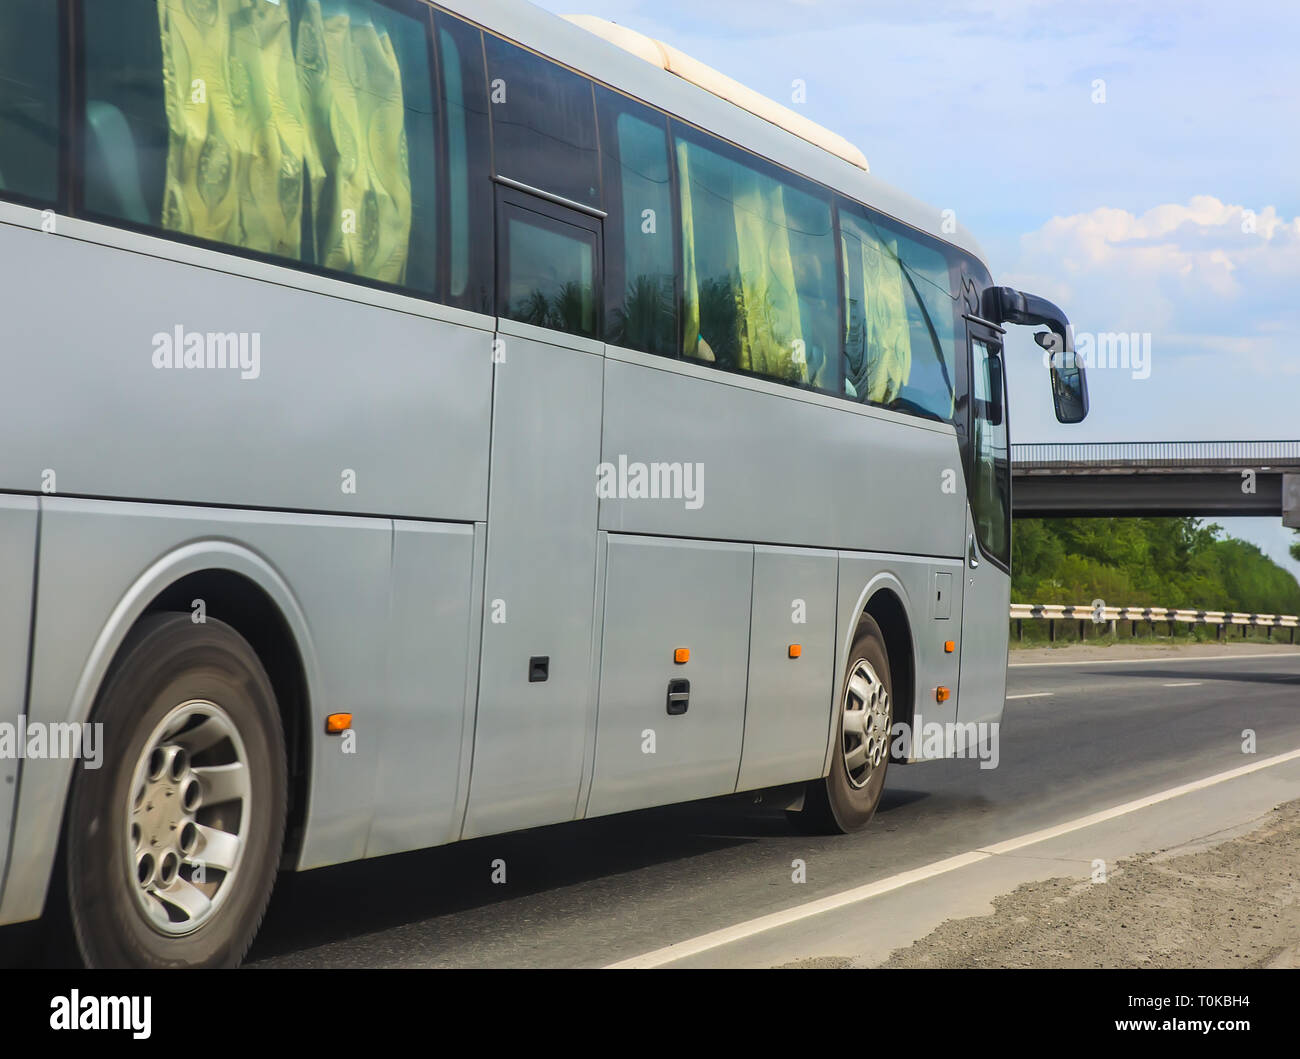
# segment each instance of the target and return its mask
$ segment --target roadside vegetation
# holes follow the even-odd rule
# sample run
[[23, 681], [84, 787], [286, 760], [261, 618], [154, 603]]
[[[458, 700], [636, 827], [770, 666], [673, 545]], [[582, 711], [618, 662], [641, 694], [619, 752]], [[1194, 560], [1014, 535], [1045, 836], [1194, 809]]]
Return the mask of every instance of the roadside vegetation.
[[[1300, 584], [1292, 574], [1272, 561], [1254, 544], [1224, 535], [1221, 527], [1193, 518], [1133, 518], [1125, 519], [1027, 519], [1014, 522], [1012, 601], [1018, 603], [1087, 604], [1098, 598], [1113, 606], [1152, 606], [1249, 613], [1300, 614]], [[1056, 641], [1078, 641], [1081, 637], [1097, 645], [1139, 638], [1181, 643], [1216, 640], [1215, 627], [1178, 625], [1120, 622], [1113, 637], [1108, 627], [1057, 620]], [[1290, 640], [1291, 630], [1276, 630], [1231, 628], [1221, 634], [1235, 641]], [[1048, 622], [1025, 620], [1019, 634], [1012, 621], [1013, 642], [1042, 643], [1048, 639]], [[1291, 550], [1300, 558], [1299, 540]]]

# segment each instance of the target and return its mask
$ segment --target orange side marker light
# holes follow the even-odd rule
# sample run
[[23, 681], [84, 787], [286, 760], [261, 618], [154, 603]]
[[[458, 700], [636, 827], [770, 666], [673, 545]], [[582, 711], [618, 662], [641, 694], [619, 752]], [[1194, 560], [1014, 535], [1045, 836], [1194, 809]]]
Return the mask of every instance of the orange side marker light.
[[955, 642], [950, 640], [949, 641], [945, 641], [944, 646], [945, 653], [953, 653], [955, 650]]
[[690, 658], [690, 652], [689, 648], [677, 648], [674, 653], [674, 662], [678, 664], [683, 664], [688, 662]]
[[801, 644], [791, 644], [788, 649], [788, 657], [795, 660], [801, 656]]
[[949, 688], [940, 685], [936, 690], [936, 702], [941, 703], [945, 702], [951, 697], [951, 692]]
[[340, 734], [352, 727], [353, 714], [349, 713], [336, 713], [328, 716], [326, 720], [326, 730], [328, 734]]

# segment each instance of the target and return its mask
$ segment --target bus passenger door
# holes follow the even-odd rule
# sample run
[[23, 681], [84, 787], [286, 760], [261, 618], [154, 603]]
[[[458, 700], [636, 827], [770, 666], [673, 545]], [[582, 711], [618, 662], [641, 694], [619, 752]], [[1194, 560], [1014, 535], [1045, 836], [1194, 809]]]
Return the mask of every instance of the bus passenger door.
[[1000, 720], [1005, 694], [1010, 587], [1010, 479], [1007, 408], [1000, 331], [969, 320], [970, 422], [967, 474], [969, 502], [964, 569], [966, 582], [962, 600], [961, 672], [958, 692], [957, 719], [960, 724]]
[[498, 337], [494, 357], [493, 409], [481, 663], [469, 799], [463, 836], [467, 838], [574, 819], [581, 780], [589, 725], [596, 559], [596, 468], [599, 461], [604, 346], [596, 340], [600, 220], [514, 190], [498, 189]]

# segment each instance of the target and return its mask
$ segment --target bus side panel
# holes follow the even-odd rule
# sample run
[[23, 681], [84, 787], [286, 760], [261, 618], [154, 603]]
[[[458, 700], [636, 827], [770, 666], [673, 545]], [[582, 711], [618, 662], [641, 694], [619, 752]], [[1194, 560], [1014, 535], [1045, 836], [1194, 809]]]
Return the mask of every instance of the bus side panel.
[[[609, 535], [604, 624], [594, 773], [586, 816], [597, 816], [734, 792], [744, 732], [745, 690], [754, 548], [750, 545], [653, 539]], [[685, 712], [669, 713], [670, 682], [690, 681]], [[678, 648], [689, 650], [688, 661], [674, 661]]]
[[15, 799], [21, 765], [20, 755], [24, 748], [17, 745], [20, 721], [25, 705], [33, 579], [35, 570], [38, 504], [34, 498], [0, 495], [0, 891], [2, 895]]
[[[61, 219], [57, 235], [0, 224], [0, 349], [6, 350], [6, 384], [0, 388], [0, 420], [6, 428], [0, 450], [0, 488], [110, 498], [470, 521], [485, 519], [491, 388], [491, 332], [363, 302], [378, 293], [83, 222]], [[334, 297], [220, 270], [242, 267], [353, 296]], [[250, 367], [216, 367], [233, 349], [245, 353]], [[139, 246], [141, 253], [74, 238], [71, 233]], [[154, 253], [211, 262], [213, 268], [157, 257]], [[395, 305], [419, 303], [386, 295]]]
[[718, 372], [702, 379], [667, 362], [632, 363], [607, 355], [603, 460], [616, 466], [621, 455], [628, 463], [675, 462], [696, 465], [696, 496], [675, 500], [601, 499], [600, 528], [611, 531], [939, 556], [961, 556], [964, 542], [965, 487], [955, 433], [949, 427], [892, 414], [867, 412], [848, 402], [817, 403], [796, 392], [752, 388], [750, 381]]
[[[1012, 576], [986, 559], [977, 570], [968, 571], [963, 597], [961, 659], [962, 680], [967, 689], [958, 706], [959, 719], [963, 727], [959, 733], [964, 741], [969, 730], [965, 725], [999, 723], [1004, 709], [1010, 632], [1009, 623], [1003, 616], [1009, 614]], [[968, 533], [973, 536], [977, 532], [973, 518], [968, 512]]]
[[[959, 651], [946, 652], [945, 642], [954, 640], [960, 648], [961, 590], [964, 570], [961, 561], [933, 561], [897, 555], [869, 555], [841, 551], [839, 571], [839, 639], [835, 685], [837, 697], [841, 691], [850, 648], [863, 607], [877, 591], [890, 591], [901, 601], [910, 629], [914, 667], [914, 696], [909, 760], [945, 756], [943, 752], [926, 754], [924, 744], [918, 743], [919, 728], [932, 723], [949, 724], [957, 718]], [[954, 693], [943, 705], [936, 701], [936, 688], [946, 686]], [[895, 701], [895, 722], [902, 720], [905, 703]], [[938, 600], [940, 589], [952, 598]]]
[[[254, 578], [264, 569], [267, 589], [294, 630], [303, 659], [311, 698], [308, 815], [299, 867], [311, 867], [363, 857], [371, 815], [385, 703], [392, 523], [388, 520], [246, 512], [51, 498], [43, 499], [30, 712], [31, 721], [84, 721], [117, 645], [152, 598], [182, 575], [222, 567]], [[27, 761], [18, 795], [14, 847], [19, 853], [10, 869], [0, 911], [0, 923], [39, 916], [59, 835], [72, 761], [61, 760]], [[355, 753], [345, 753], [342, 739], [324, 735], [325, 716], [338, 711], [354, 713]], [[429, 683], [463, 681], [463, 670], [455, 674], [428, 673]]]
[[[757, 546], [755, 552], [753, 601], [743, 753], [737, 789], [742, 791], [811, 779], [821, 774], [835, 679], [835, 632], [838, 560], [834, 552]], [[799, 649], [794, 658], [790, 647], [797, 644]]]
[[595, 471], [599, 453], [602, 358], [580, 339], [573, 349], [549, 342], [539, 328], [535, 337], [504, 331], [505, 359], [496, 367], [491, 474], [478, 702], [475, 714], [472, 780], [462, 837], [469, 838], [572, 820], [583, 782], [588, 732], [597, 548]]
[[471, 654], [472, 586], [474, 531], [473, 526], [399, 523], [395, 526], [391, 609], [388, 628], [389, 684], [378, 722], [382, 727], [374, 737], [379, 746], [374, 816], [365, 850], [367, 856], [376, 856], [447, 843], [459, 837], [458, 792], [469, 762], [461, 760], [463, 735], [472, 722], [466, 708], [466, 675]]

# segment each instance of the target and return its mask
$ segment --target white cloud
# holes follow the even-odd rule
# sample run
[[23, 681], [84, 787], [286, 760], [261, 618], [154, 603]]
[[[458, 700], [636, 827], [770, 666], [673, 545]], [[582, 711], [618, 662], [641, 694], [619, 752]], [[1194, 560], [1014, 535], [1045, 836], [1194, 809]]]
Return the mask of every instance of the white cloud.
[[1300, 281], [1300, 217], [1284, 219], [1272, 205], [1254, 211], [1201, 194], [1184, 203], [1159, 204], [1140, 214], [1104, 206], [1085, 213], [1055, 218], [1020, 239], [1017, 260], [1003, 281], [1059, 300], [1081, 330], [1152, 332], [1155, 346], [1170, 351], [1233, 353], [1259, 369], [1276, 370], [1275, 354], [1295, 365], [1300, 322], [1300, 302], [1289, 294]]

